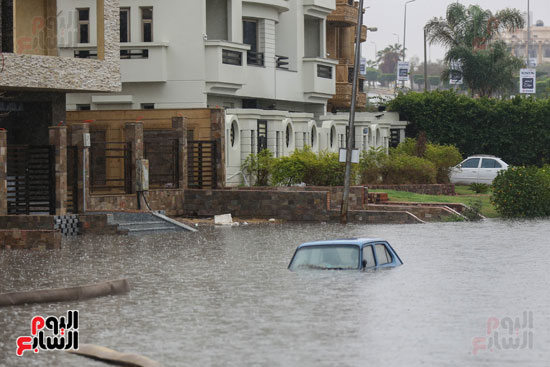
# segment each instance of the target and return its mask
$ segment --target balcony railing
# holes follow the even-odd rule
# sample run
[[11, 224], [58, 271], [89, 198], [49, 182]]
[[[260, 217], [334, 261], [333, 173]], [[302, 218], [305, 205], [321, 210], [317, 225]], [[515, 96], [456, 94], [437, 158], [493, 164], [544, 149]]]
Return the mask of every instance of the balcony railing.
[[256, 52], [252, 51], [248, 50], [250, 51], [247, 51], [247, 63], [248, 65], [259, 66], [264, 66], [264, 54], [260, 52]]
[[276, 55], [276, 67], [280, 69], [284, 69], [287, 70], [289, 69], [288, 64], [289, 66], [289, 57], [285, 56]]
[[332, 79], [332, 66], [331, 66], [319, 64], [317, 66], [317, 76], [320, 78]]
[[224, 49], [222, 51], [222, 63], [227, 65], [231, 65], [242, 66], [242, 52], [232, 50]]
[[[120, 59], [149, 59], [149, 49], [120, 49]], [[74, 58], [89, 59], [97, 59], [97, 50], [74, 50]]]

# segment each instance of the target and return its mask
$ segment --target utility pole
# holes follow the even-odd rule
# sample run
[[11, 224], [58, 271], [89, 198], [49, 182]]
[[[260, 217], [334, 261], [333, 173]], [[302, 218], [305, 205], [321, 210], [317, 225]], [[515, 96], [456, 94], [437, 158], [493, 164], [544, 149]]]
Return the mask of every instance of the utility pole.
[[[406, 29], [407, 9], [407, 4], [413, 2], [417, 0], [409, 0], [405, 2], [404, 9], [404, 18], [403, 45], [403, 62], [405, 62], [406, 42]], [[402, 86], [404, 89], [405, 83], [405, 81], [402, 82]]]
[[529, 53], [530, 49], [530, 0], [527, 0], [527, 46], [527, 53], [526, 57], [527, 59], [527, 63], [526, 61], [527, 68], [530, 68], [530, 57]]
[[360, 62], [360, 55], [361, 33], [363, 13], [363, 0], [359, 0], [359, 8], [357, 25], [355, 43], [355, 56], [353, 73], [352, 92], [352, 96], [348, 128], [349, 130], [346, 149], [346, 161], [344, 183], [344, 189], [341, 208], [340, 223], [343, 224], [347, 224], [348, 218], [348, 208], [350, 185], [352, 151], [354, 144], [354, 126], [358, 78], [358, 74]]
[[427, 61], [427, 38], [426, 27], [424, 27], [424, 92], [427, 92], [428, 90], [428, 80]]

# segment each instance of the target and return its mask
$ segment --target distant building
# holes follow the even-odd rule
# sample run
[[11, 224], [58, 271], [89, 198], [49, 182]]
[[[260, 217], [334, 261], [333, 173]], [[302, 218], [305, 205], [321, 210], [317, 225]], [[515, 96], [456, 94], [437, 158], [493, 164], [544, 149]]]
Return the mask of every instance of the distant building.
[[[536, 64], [538, 64], [550, 62], [550, 27], [544, 26], [543, 21], [538, 21], [530, 28], [530, 37], [529, 58], [536, 61]], [[503, 32], [500, 37], [508, 46], [511, 51], [515, 56], [526, 59], [527, 47], [527, 28], [526, 28], [512, 32]]]

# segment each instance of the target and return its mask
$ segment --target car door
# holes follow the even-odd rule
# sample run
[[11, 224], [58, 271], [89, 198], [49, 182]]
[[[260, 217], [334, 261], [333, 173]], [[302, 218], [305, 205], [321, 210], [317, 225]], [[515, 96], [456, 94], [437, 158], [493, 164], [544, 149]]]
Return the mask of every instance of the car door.
[[376, 264], [372, 245], [365, 245], [362, 250], [362, 265], [363, 269], [375, 268]]
[[391, 252], [389, 251], [384, 243], [376, 243], [374, 246], [376, 258], [377, 267], [381, 267], [392, 266], [393, 260], [393, 258]]
[[478, 174], [478, 182], [486, 184], [492, 184], [493, 179], [495, 178], [499, 170], [502, 169], [502, 165], [496, 160], [491, 158], [483, 158], [481, 164]]
[[461, 165], [454, 170], [451, 178], [453, 183], [461, 183], [470, 184], [476, 182], [478, 177], [478, 171], [481, 158], [470, 158], [461, 163]]

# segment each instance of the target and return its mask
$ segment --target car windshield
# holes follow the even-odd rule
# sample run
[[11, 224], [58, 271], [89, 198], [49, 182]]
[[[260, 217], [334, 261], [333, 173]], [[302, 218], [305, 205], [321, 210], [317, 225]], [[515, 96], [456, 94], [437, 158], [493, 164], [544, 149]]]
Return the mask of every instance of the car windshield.
[[316, 246], [300, 248], [295, 255], [289, 267], [290, 270], [314, 269], [350, 270], [359, 268], [359, 249], [357, 246], [343, 245], [338, 246]]

